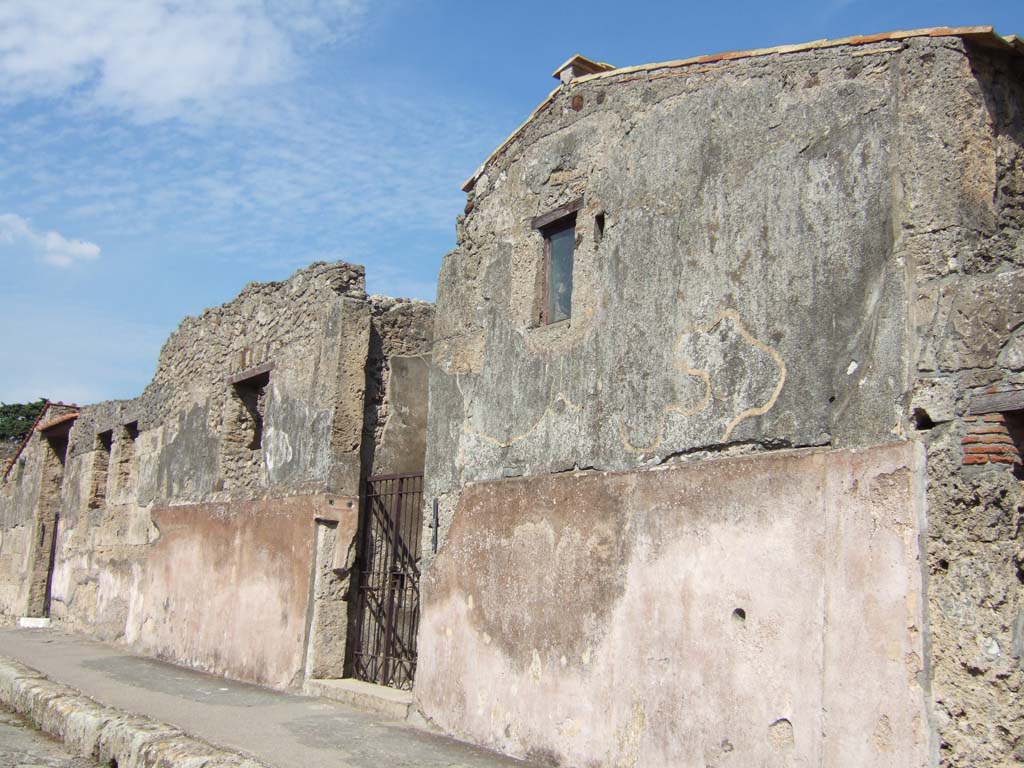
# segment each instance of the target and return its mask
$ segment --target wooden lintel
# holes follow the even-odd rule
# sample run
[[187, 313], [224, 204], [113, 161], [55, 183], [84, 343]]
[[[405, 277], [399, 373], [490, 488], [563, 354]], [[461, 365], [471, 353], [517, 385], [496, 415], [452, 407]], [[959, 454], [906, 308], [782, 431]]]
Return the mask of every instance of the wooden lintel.
[[261, 375], [270, 372], [275, 367], [273, 362], [268, 362], [258, 366], [242, 371], [227, 377], [226, 382], [230, 385], [236, 384]]
[[981, 415], [989, 413], [1024, 410], [1024, 389], [972, 395], [968, 411], [968, 415]]
[[531, 228], [536, 229], [541, 229], [581, 209], [584, 203], [584, 198], [580, 197], [553, 210], [545, 214], [535, 217], [531, 221]]

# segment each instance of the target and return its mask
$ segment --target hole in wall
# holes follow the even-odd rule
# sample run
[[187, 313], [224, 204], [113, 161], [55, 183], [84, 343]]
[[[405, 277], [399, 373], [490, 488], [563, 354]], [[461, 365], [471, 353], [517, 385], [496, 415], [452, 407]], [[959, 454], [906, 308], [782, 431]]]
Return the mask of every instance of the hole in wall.
[[947, 572], [949, 568], [949, 561], [945, 558], [938, 560], [937, 565], [937, 570], [943, 572]]
[[926, 410], [919, 407], [915, 407], [912, 412], [911, 419], [915, 429], [919, 431], [931, 430], [936, 425], [930, 417]]
[[605, 212], [600, 212], [595, 217], [595, 243], [599, 245], [603, 238], [605, 229]]
[[118, 763], [117, 759], [112, 757], [109, 761], [108, 764], [109, 768], [118, 768]]
[[745, 622], [746, 618], [746, 611], [742, 608], [735, 608], [732, 613], [732, 617], [734, 621], [741, 622]]
[[795, 744], [795, 739], [793, 726], [790, 720], [786, 718], [781, 718], [776, 720], [769, 726], [767, 736], [769, 744], [774, 751], [779, 752], [789, 750], [793, 748]]

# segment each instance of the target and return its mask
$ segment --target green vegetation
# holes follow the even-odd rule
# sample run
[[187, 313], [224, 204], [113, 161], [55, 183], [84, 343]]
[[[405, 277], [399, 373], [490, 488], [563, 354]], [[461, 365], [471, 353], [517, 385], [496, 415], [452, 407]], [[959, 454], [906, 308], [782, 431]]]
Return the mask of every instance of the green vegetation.
[[44, 398], [35, 402], [22, 404], [8, 404], [0, 403], [0, 440], [13, 442], [21, 439], [31, 428], [45, 402]]

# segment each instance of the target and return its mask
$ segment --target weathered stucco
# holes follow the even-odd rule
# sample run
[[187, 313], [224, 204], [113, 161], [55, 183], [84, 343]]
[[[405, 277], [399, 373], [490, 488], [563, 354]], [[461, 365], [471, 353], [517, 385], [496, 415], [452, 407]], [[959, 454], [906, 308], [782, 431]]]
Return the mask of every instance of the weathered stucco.
[[[1020, 285], [1024, 271], [1024, 73], [1019, 44], [946, 30], [609, 71], [565, 80], [537, 112], [470, 180], [456, 249], [444, 258], [439, 279], [427, 446], [427, 498], [438, 498], [441, 530], [424, 529], [425, 543], [438, 534], [444, 561], [447, 534], [458, 529], [469, 484], [515, 477], [536, 490], [560, 472], [624, 470], [801, 447], [859, 447], [911, 439], [925, 444], [929, 529], [918, 555], [928, 568], [925, 670], [932, 710], [931, 760], [947, 766], [1000, 766], [1024, 759], [1024, 652], [1019, 411], [967, 417], [971, 402], [984, 392], [1024, 389]], [[551, 326], [540, 323], [544, 247], [533, 219], [582, 198], [576, 218], [571, 319]], [[531, 715], [514, 707], [486, 727], [470, 713], [472, 728], [446, 718], [447, 727], [504, 749], [528, 750], [514, 723]], [[437, 622], [428, 579], [421, 648], [441, 648], [445, 625], [458, 637], [470, 629], [449, 610]], [[432, 712], [442, 712], [440, 685], [423, 659], [418, 692]], [[571, 735], [538, 742], [572, 765], [587, 764]], [[513, 621], [491, 636], [491, 649], [520, 634]], [[513, 670], [500, 679], [510, 688], [527, 685], [528, 676]], [[659, 695], [653, 687], [639, 695], [644, 708]], [[902, 745], [918, 744], [906, 731], [893, 731]], [[690, 673], [676, 665], [664, 673], [671, 680]], [[611, 753], [595, 750], [587, 759], [601, 763]], [[512, 599], [506, 615], [520, 615]]]
[[[51, 495], [60, 514], [48, 614], [66, 628], [125, 643], [142, 652], [231, 676], [280, 687], [300, 686], [306, 673], [338, 678], [345, 672], [350, 584], [356, 559], [357, 521], [365, 457], [378, 451], [392, 462], [422, 470], [426, 396], [425, 358], [429, 353], [432, 307], [424, 302], [365, 295], [362, 267], [338, 263], [312, 265], [280, 283], [250, 284], [234, 301], [185, 320], [164, 346], [153, 381], [138, 399], [84, 406], [71, 432], [66, 466]], [[25, 615], [29, 532], [40, 518], [44, 437], [34, 436], [24, 454], [26, 471], [4, 484], [0, 572], [0, 611], [12, 617]], [[379, 432], [365, 421], [379, 409], [386, 412]], [[371, 405], [365, 395], [372, 381]]]
[[923, 453], [910, 442], [869, 449], [793, 453], [711, 461], [622, 474], [577, 474], [479, 483], [465, 489], [444, 549], [427, 575], [417, 700], [425, 715], [452, 732], [516, 755], [567, 765], [693, 766], [874, 765], [924, 766], [928, 763], [929, 727], [923, 676], [923, 582], [918, 554], [923, 522]]
[[[54, 513], [59, 505], [63, 466], [43, 432], [34, 430], [16, 453], [2, 466], [5, 473], [0, 480], [0, 622], [19, 616], [43, 616], [45, 607], [46, 567], [49, 561], [49, 548], [52, 542]], [[61, 420], [71, 418], [77, 411], [77, 407], [56, 403], [47, 403], [40, 414], [36, 425], [62, 422], [59, 428], [62, 436], [70, 424]], [[41, 586], [45, 594], [39, 594]]]
[[[325, 511], [323, 499], [358, 499], [363, 478], [425, 468], [424, 601], [416, 697], [425, 714], [450, 732], [509, 752], [568, 765], [930, 765], [996, 768], [1024, 761], [1024, 496], [1021, 485], [1024, 426], [1024, 45], [986, 31], [944, 29], [815, 44], [570, 76], [472, 178], [455, 248], [442, 262], [436, 305], [365, 295], [361, 267], [317, 264], [280, 283], [249, 286], [235, 301], [185, 321], [164, 347], [154, 381], [137, 400], [81, 408], [62, 469], [51, 463], [44, 434], [33, 435], [0, 492], [0, 615], [40, 610], [40, 562], [57, 525], [51, 616], [66, 626], [209, 669], [282, 686], [343, 672], [353, 618], [346, 607], [360, 563], [354, 518]], [[537, 220], [569, 204], [576, 210], [570, 319], [543, 324], [544, 242]], [[201, 584], [216, 585], [207, 604], [194, 599]]]
[[153, 522], [160, 536], [137, 570], [137, 580], [125, 591], [130, 599], [124, 640], [149, 655], [176, 660], [217, 672], [281, 688], [300, 684], [303, 671], [315, 520], [344, 518], [349, 535], [354, 534], [357, 506], [355, 499], [304, 496], [265, 501], [164, 507], [153, 510]]

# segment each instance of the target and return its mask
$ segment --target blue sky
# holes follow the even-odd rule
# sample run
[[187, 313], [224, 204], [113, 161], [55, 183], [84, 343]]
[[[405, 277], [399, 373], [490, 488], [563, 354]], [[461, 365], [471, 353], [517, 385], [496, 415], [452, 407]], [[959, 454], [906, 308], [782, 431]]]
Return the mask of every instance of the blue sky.
[[183, 317], [231, 299], [249, 281], [279, 280], [314, 260], [343, 259], [366, 265], [369, 291], [431, 299], [441, 256], [454, 245], [454, 220], [465, 204], [459, 185], [552, 89], [551, 70], [575, 52], [620, 66], [831, 37], [941, 25], [992, 24], [1001, 34], [1024, 33], [1024, 2], [825, 0], [821, 2], [532, 2], [367, 0], [2, 0], [0, 10], [0, 310], [5, 330], [0, 348], [0, 402], [20, 402], [41, 396], [83, 403], [138, 395], [152, 376], [161, 344]]

